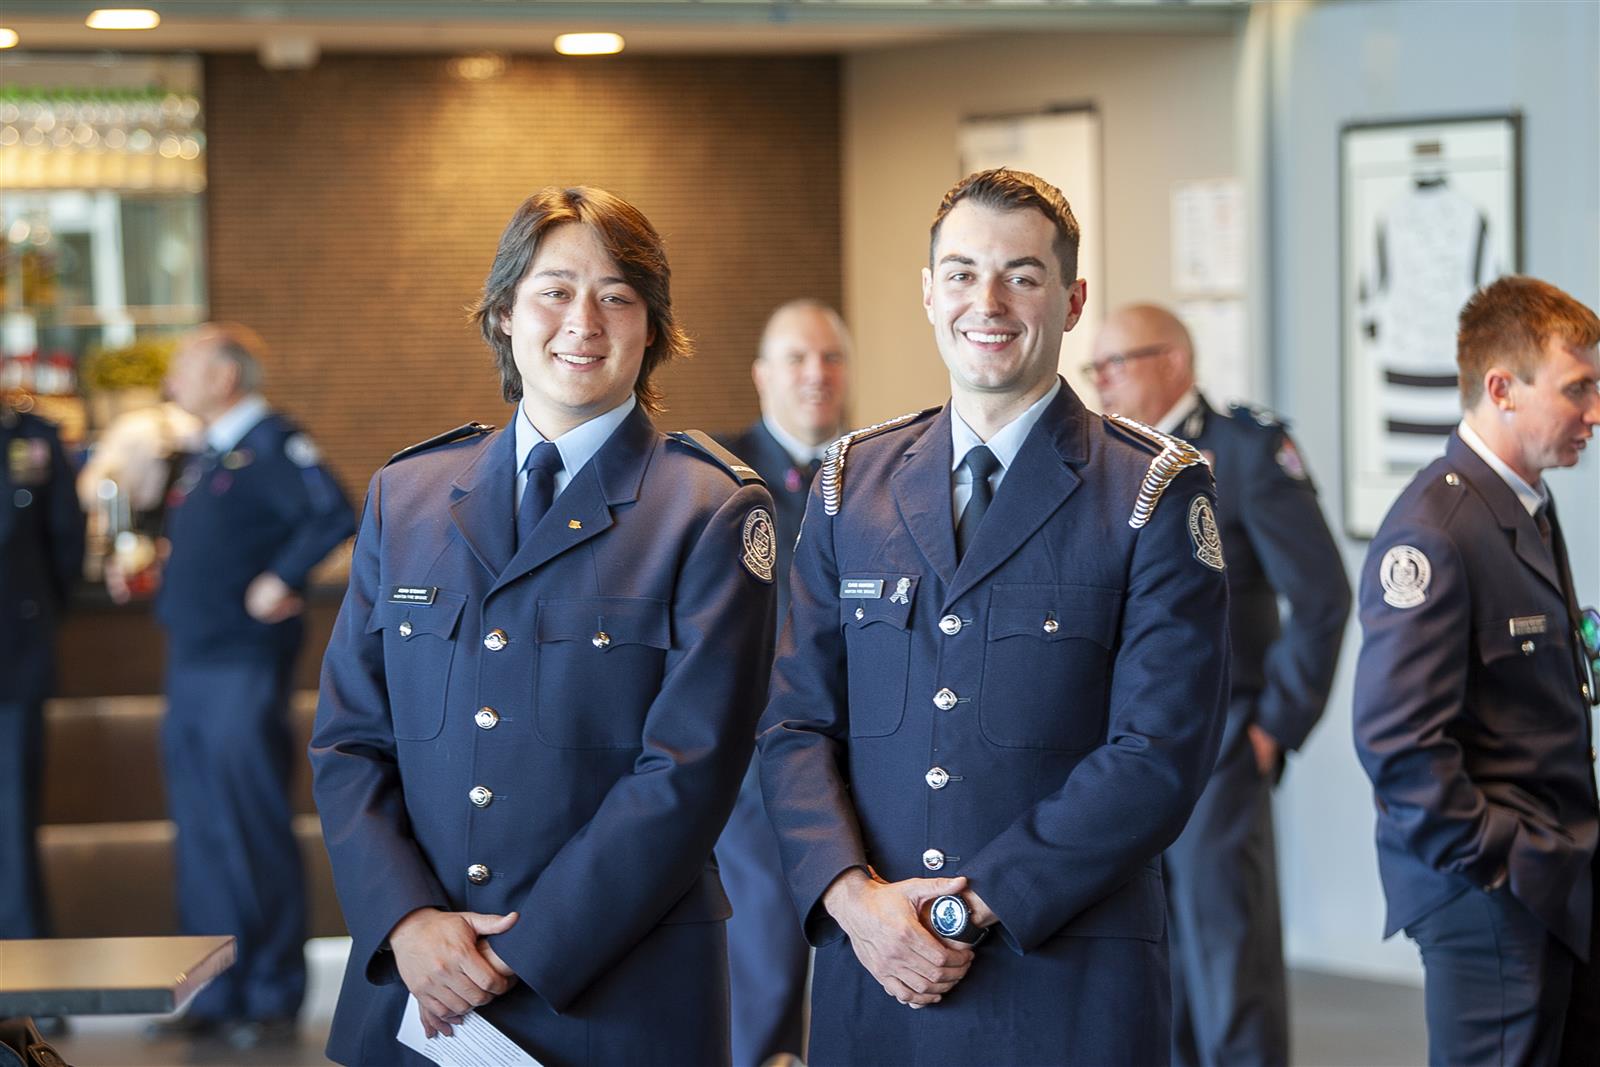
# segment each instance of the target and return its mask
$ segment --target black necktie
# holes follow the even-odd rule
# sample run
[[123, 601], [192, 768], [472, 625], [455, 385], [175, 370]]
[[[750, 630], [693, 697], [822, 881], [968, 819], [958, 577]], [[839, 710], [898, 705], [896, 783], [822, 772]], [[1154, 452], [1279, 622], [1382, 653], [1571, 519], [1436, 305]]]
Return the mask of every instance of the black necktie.
[[1554, 551], [1553, 540], [1553, 532], [1550, 519], [1550, 505], [1548, 501], [1540, 505], [1534, 514], [1534, 519], [1539, 533], [1547, 549]]
[[560, 451], [553, 443], [547, 441], [537, 444], [522, 465], [529, 475], [517, 518], [517, 544], [519, 548], [531, 538], [533, 532], [552, 504], [554, 497], [555, 476], [563, 467]]
[[993, 497], [993, 490], [989, 480], [991, 475], [1000, 468], [1000, 462], [986, 446], [980, 445], [971, 448], [962, 462], [971, 475], [971, 495], [956, 529], [957, 560], [963, 557], [987, 511]]

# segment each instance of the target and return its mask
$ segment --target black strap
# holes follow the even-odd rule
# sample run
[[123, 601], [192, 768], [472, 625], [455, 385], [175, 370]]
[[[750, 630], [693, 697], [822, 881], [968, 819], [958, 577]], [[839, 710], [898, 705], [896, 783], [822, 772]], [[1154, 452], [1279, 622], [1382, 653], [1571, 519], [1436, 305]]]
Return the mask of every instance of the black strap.
[[727, 471], [742, 484], [759, 484], [765, 486], [765, 481], [756, 471], [737, 456], [702, 431], [692, 429], [668, 433], [669, 438], [694, 449], [707, 456]]

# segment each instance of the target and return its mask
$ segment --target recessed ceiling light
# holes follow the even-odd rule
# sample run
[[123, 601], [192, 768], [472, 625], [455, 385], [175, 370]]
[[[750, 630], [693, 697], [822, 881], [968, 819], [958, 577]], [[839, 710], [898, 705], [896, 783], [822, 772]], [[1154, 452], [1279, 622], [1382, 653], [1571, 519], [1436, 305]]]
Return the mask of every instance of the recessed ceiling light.
[[0, 49], [6, 49], [14, 47], [19, 43], [19, 36], [15, 30], [8, 28], [0, 27]]
[[555, 39], [554, 46], [557, 52], [566, 55], [606, 55], [620, 53], [624, 48], [624, 39], [617, 33], [569, 33], [560, 35]]
[[146, 30], [156, 28], [160, 23], [160, 16], [156, 11], [148, 9], [99, 9], [90, 13], [86, 20], [86, 25], [92, 29], [115, 30]]

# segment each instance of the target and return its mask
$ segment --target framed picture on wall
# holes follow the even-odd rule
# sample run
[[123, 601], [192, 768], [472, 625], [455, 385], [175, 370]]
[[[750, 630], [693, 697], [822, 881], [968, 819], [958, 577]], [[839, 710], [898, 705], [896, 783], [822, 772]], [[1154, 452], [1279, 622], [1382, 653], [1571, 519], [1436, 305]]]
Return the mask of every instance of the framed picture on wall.
[[1520, 115], [1510, 114], [1345, 125], [1340, 132], [1341, 303], [1342, 313], [1344, 508], [1346, 530], [1352, 537], [1371, 538], [1390, 505], [1415, 472], [1443, 452], [1446, 438], [1461, 417], [1454, 343], [1459, 310], [1476, 287], [1521, 269]]

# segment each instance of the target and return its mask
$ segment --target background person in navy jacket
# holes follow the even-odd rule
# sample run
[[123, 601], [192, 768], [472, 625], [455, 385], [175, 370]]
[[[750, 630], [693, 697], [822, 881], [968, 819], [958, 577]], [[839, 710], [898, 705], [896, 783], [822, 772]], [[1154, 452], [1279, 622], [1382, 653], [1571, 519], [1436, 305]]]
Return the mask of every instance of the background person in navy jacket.
[[471, 425], [405, 452], [372, 479], [346, 597], [327, 653], [312, 753], [315, 789], [340, 898], [354, 942], [329, 1040], [328, 1055], [342, 1063], [424, 1063], [394, 1039], [411, 992], [427, 1032], [444, 1031], [473, 1007], [544, 1064], [725, 1064], [729, 1060], [726, 901], [711, 854], [748, 765], [770, 663], [776, 540], [768, 491], [723, 450], [657, 432], [646, 413], [661, 402], [651, 374], [688, 345], [672, 314], [667, 261], [658, 233], [635, 207], [602, 190], [546, 188], [522, 203], [505, 229], [476, 317], [495, 355], [513, 423], [497, 432]]
[[[1170, 995], [1160, 854], [1179, 833], [1214, 764], [1227, 688], [1227, 596], [1211, 479], [1201, 456], [1178, 440], [1089, 413], [1056, 373], [1062, 336], [1080, 318], [1087, 284], [1076, 276], [1077, 223], [1060, 191], [1029, 174], [1000, 169], [972, 175], [947, 193], [934, 222], [923, 301], [953, 388], [947, 406], [846, 435], [830, 453], [807, 511], [792, 577], [791, 605], [760, 740], [762, 783], [797, 908], [817, 949], [809, 1061], [813, 1064], [1158, 1063], [1169, 1056]], [[928, 905], [941, 894], [961, 894], [973, 926], [994, 933], [976, 947], [935, 937], [925, 924]]]
[[[761, 419], [725, 444], [763, 477], [774, 499], [778, 546], [776, 581], [779, 630], [787, 613], [790, 566], [811, 483], [826, 448], [843, 429], [851, 339], [838, 313], [818, 300], [800, 299], [783, 304], [768, 317], [752, 372], [761, 404]], [[754, 760], [715, 853], [734, 911], [728, 927], [732, 1000], [732, 1031], [734, 1067], [753, 1067], [781, 1054], [800, 1058], [804, 1039], [804, 997], [810, 954], [783, 877], [777, 842], [762, 799], [757, 767]]]
[[[306, 915], [302, 869], [292, 827], [288, 784], [293, 753], [287, 716], [293, 665], [303, 639], [303, 594], [311, 569], [355, 530], [352, 511], [309, 437], [269, 406], [259, 391], [266, 346], [253, 330], [234, 324], [211, 324], [188, 334], [175, 354], [166, 383], [173, 400], [204, 423], [200, 451], [187, 459], [168, 499], [165, 532], [171, 551], [162, 568], [154, 611], [167, 635], [166, 712], [162, 727], [165, 780], [177, 833], [176, 856], [180, 927], [190, 934], [232, 934], [238, 939], [238, 961], [194, 999], [185, 1017], [160, 1025], [157, 1032], [200, 1035], [218, 1032], [241, 1048], [291, 1040], [306, 981], [303, 953]], [[117, 571], [108, 570], [115, 591]]]
[[[1357, 752], [1374, 786], [1379, 867], [1388, 906], [1385, 936], [1403, 928], [1418, 945], [1424, 966], [1430, 1063], [1441, 1065], [1555, 1064], [1565, 1034], [1567, 1063], [1592, 1063], [1600, 1042], [1595, 1023], [1596, 843], [1600, 827], [1590, 738], [1594, 681], [1582, 656], [1567, 547], [1543, 470], [1575, 465], [1600, 419], [1600, 319], [1570, 295], [1533, 278], [1507, 276], [1476, 292], [1460, 313], [1457, 356], [1464, 418], [1447, 442], [1445, 455], [1421, 471], [1394, 503], [1369, 549], [1360, 582], [1360, 611], [1364, 634], [1356, 676], [1354, 727]], [[1571, 542], [1594, 547], [1592, 530]]]
[[[1270, 792], [1282, 773], [1285, 752], [1300, 748], [1324, 711], [1352, 599], [1342, 561], [1303, 461], [1285, 426], [1263, 411], [1235, 407], [1225, 413], [1214, 410], [1196, 388], [1193, 345], [1186, 327], [1165, 308], [1134, 304], [1111, 315], [1095, 340], [1091, 370], [1106, 411], [1120, 412], [1188, 441], [1210, 458], [1217, 483], [1217, 516], [1228, 557], [1231, 693], [1221, 751], [1204, 795], [1166, 858], [1170, 932], [1173, 946], [1174, 1061], [1183, 1065], [1288, 1064], [1289, 1024]], [[1279, 598], [1289, 606], [1280, 620]]]
[[42, 890], [35, 836], [43, 755], [43, 703], [54, 687], [54, 637], [69, 592], [81, 573], [84, 548], [84, 519], [73, 490], [74, 471], [52, 423], [18, 410], [0, 394], [0, 939], [39, 938], [49, 933], [48, 914]]

